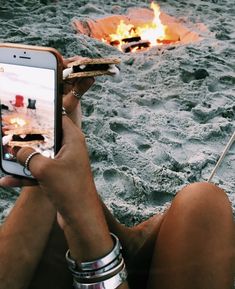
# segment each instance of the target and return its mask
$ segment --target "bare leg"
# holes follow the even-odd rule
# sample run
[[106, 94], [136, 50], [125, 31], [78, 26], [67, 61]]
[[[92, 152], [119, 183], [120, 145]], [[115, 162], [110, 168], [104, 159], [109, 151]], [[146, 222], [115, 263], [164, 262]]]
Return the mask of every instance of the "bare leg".
[[67, 264], [65, 260], [65, 254], [68, 248], [67, 242], [66, 242], [63, 231], [61, 230], [56, 221], [55, 221], [52, 229], [45, 249], [43, 253], [39, 264], [35, 273], [28, 289], [33, 289], [54, 288], [59, 289], [68, 288], [72, 288], [72, 276], [67, 268]]
[[[161, 215], [156, 216], [145, 222], [133, 228], [129, 228], [119, 223], [110, 212], [103, 202], [101, 201], [105, 217], [110, 231], [116, 234], [120, 240], [123, 248], [125, 259], [127, 263], [130, 279], [137, 280], [137, 278], [142, 283], [146, 283], [148, 275], [145, 269], [150, 267], [151, 255], [153, 248], [156, 235], [155, 233], [160, 226], [163, 216]], [[50, 233], [49, 239], [36, 272], [28, 289], [39, 289], [50, 288], [65, 289], [72, 288], [72, 274], [68, 271], [65, 259], [65, 253], [68, 247], [64, 234], [56, 222], [55, 222]], [[148, 240], [151, 234], [152, 236], [151, 241], [149, 241], [143, 246], [147, 238]], [[144, 250], [139, 250], [142, 246]]]
[[211, 184], [205, 183], [196, 183], [185, 188], [177, 195], [162, 224], [156, 240], [154, 253], [148, 288], [170, 289], [168, 288], [181, 289], [187, 288], [194, 289], [229, 289], [233, 288], [233, 283], [235, 264], [235, 230], [231, 207], [229, 202], [225, 194], [222, 190]]
[[0, 229], [0, 279], [1, 289], [10, 288], [12, 289], [27, 288], [27, 287], [38, 264], [47, 241], [53, 222], [55, 215], [55, 210], [48, 198], [43, 195], [39, 189], [36, 187], [34, 188], [24, 188], [14, 207], [5, 222]]
[[123, 248], [123, 253], [127, 267], [128, 271], [128, 283], [130, 288], [146, 288], [147, 281], [149, 276], [149, 271], [151, 264], [152, 258], [152, 254], [154, 250], [156, 238], [163, 220], [166, 214], [157, 214], [149, 219], [143, 222], [136, 226], [129, 228], [119, 223], [113, 216], [103, 203], [104, 214], [109, 227], [110, 231], [114, 232], [119, 238]]
[[[129, 282], [130, 288], [145, 288], [149, 274], [153, 253], [155, 251], [152, 266], [149, 284], [149, 288], [155, 288], [156, 285], [163, 286], [159, 288], [172, 288], [171, 281], [175, 289], [192, 288], [217, 288], [230, 288], [228, 284], [232, 282], [234, 258], [234, 225], [230, 205], [224, 192], [213, 185], [206, 184], [194, 184], [186, 187], [177, 195], [168, 212], [163, 216], [158, 215], [139, 225], [133, 228], [128, 228], [117, 222], [104, 204], [102, 204], [106, 220], [111, 231], [118, 235], [124, 249], [124, 253], [128, 268], [129, 274]], [[44, 288], [49, 283], [58, 286], [58, 288], [66, 288], [71, 282], [70, 274], [67, 270], [64, 260], [64, 254], [67, 248], [62, 231], [58, 228], [54, 228], [51, 233], [50, 240], [48, 244], [36, 275], [32, 283], [36, 286], [31, 288]], [[214, 279], [217, 287], [213, 287], [205, 277], [210, 275], [209, 268], [213, 273], [213, 266], [217, 267]], [[49, 268], [53, 268], [52, 263], [57, 260], [57, 269], [53, 271], [48, 276]], [[206, 282], [205, 285], [200, 283], [197, 285], [195, 280]], [[221, 281], [226, 283], [217, 283], [221, 272]], [[56, 271], [60, 273], [58, 278]], [[201, 255], [203, 260], [199, 260]], [[50, 283], [53, 279], [55, 283]], [[200, 256], [199, 252], [203, 252]]]

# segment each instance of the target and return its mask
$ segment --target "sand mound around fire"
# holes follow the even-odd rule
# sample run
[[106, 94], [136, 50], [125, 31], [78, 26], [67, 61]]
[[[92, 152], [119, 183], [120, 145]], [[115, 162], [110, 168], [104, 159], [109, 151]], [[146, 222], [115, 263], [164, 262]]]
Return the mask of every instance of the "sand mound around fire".
[[[81, 33], [100, 40], [108, 40], [110, 34], [114, 34], [116, 32], [117, 28], [121, 21], [128, 25], [131, 24], [135, 27], [146, 25], [146, 23], [150, 23], [155, 15], [152, 10], [144, 8], [131, 8], [126, 15], [114, 15], [106, 17], [94, 19], [83, 19], [79, 20], [75, 19], [72, 24], [75, 29], [78, 33]], [[165, 13], [161, 13], [160, 18], [163, 24], [168, 26], [168, 33], [170, 38], [174, 41], [179, 41], [180, 44], [184, 44], [191, 43], [201, 40], [199, 33], [189, 29], [183, 25], [175, 18], [170, 16]], [[206, 28], [205, 26], [201, 25], [200, 29], [205, 32]], [[198, 27], [194, 27], [198, 29]]]

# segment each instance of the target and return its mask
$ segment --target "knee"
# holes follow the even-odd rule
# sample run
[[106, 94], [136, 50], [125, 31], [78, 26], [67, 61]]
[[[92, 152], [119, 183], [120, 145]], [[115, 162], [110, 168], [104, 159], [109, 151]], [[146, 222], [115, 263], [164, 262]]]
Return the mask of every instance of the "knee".
[[192, 215], [193, 214], [203, 216], [217, 216], [221, 218], [226, 215], [226, 217], [228, 216], [232, 217], [232, 210], [231, 205], [226, 194], [222, 189], [211, 183], [202, 182], [200, 183], [194, 183], [187, 186], [182, 189], [176, 196], [174, 201], [172, 205], [174, 208], [174, 206], [183, 213]]
[[227, 196], [224, 190], [223, 190], [217, 186], [211, 183], [203, 182], [197, 182], [199, 183], [194, 183], [186, 186], [177, 194], [176, 199], [179, 199], [184, 202], [187, 201], [190, 205], [190, 203], [194, 204], [194, 203], [198, 202], [202, 205], [204, 205], [208, 206], [213, 203], [214, 206], [216, 202], [217, 203], [223, 203], [229, 204], [229, 201]]

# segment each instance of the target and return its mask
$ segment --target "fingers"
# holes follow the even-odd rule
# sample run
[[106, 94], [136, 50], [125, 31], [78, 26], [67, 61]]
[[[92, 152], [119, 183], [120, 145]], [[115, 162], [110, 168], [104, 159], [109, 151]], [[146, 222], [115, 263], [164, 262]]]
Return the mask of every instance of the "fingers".
[[[17, 153], [16, 157], [18, 162], [23, 166], [29, 170], [35, 178], [39, 180], [45, 176], [45, 175], [50, 173], [49, 170], [51, 164], [53, 165], [54, 164], [52, 159], [45, 157], [30, 147], [22, 147]], [[65, 115], [62, 119], [63, 129], [63, 144], [73, 145], [74, 146], [77, 142], [79, 134], [83, 135], [74, 123], [66, 116]], [[2, 179], [2, 184], [6, 184], [10, 180], [6, 180]], [[18, 181], [18, 183], [15, 179], [14, 182], [21, 184], [19, 185], [25, 184], [25, 182]], [[62, 153], [60, 152], [59, 151], [58, 155]], [[11, 178], [11, 182], [13, 183], [13, 181]], [[1, 181], [0, 184], [1, 186]]]
[[78, 96], [78, 98], [85, 94], [86, 91], [91, 87], [95, 80], [93, 77], [88, 77], [84, 78], [77, 78], [70, 80], [64, 80], [64, 97], [68, 95], [71, 97], [72, 95], [74, 98], [74, 94], [72, 92], [72, 90], [74, 90]]
[[88, 77], [84, 78], [79, 78], [76, 82], [74, 90], [75, 90], [78, 95], [80, 95], [80, 97], [85, 94], [86, 91], [92, 86], [95, 81], [96, 80], [92, 77]]
[[29, 147], [22, 147], [17, 153], [16, 158], [17, 156], [17, 161], [23, 166], [30, 170], [33, 176], [37, 179], [40, 175], [43, 170], [43, 168], [46, 161], [47, 163], [50, 159], [43, 156], [39, 153], [36, 153], [34, 149]]
[[62, 144], [69, 144], [74, 142], [74, 137], [75, 139], [78, 134], [78, 129], [76, 125], [75, 125], [71, 119], [65, 116], [65, 117], [62, 118], [63, 134], [63, 139]]
[[38, 184], [36, 180], [32, 180], [25, 178], [21, 177], [5, 176], [4, 177], [0, 179], [0, 186], [3, 187], [17, 187], [30, 186], [34, 186], [38, 185]]
[[64, 94], [63, 99], [63, 106], [65, 109], [67, 114], [71, 114], [73, 111], [77, 106], [79, 102], [80, 101], [76, 98], [74, 96], [71, 91], [71, 90], [66, 94]]
[[[81, 113], [80, 104], [78, 107], [79, 101], [79, 100], [84, 93], [91, 87], [95, 80], [93, 77], [86, 77], [88, 78], [83, 78], [65, 79], [64, 81], [64, 85], [63, 106], [65, 109], [70, 118], [79, 126], [81, 125]], [[67, 68], [69, 63], [82, 59], [87, 59], [85, 58], [77, 55], [66, 59], [63, 59], [63, 64], [64, 68]], [[75, 94], [78, 95], [78, 100], [75, 96]], [[72, 93], [73, 90], [76, 93]]]
[[[40, 170], [47, 164], [49, 164], [50, 163], [52, 159], [45, 157], [30, 147], [22, 147], [17, 153], [16, 157], [18, 162], [23, 166], [30, 170], [30, 171], [35, 178], [40, 174]], [[62, 145], [66, 143], [67, 144], [73, 144], [74, 142], [74, 137], [75, 139], [80, 132], [83, 135], [74, 123], [73, 123], [71, 119], [66, 116], [65, 115], [62, 119], [63, 131], [63, 141]]]
[[[64, 95], [66, 95], [74, 89], [79, 96], [81, 97], [91, 86], [94, 82], [96, 80], [92, 77], [88, 77], [84, 78], [64, 79]], [[86, 59], [86, 58], [79, 56], [76, 56], [66, 59], [63, 60], [64, 64], [65, 69], [71, 61], [72, 62], [73, 62], [80, 59]]]
[[[63, 106], [65, 109], [68, 115], [73, 121], [76, 125], [80, 127], [81, 125], [81, 120], [82, 116], [80, 103], [78, 98], [75, 97], [75, 94], [76, 94], [81, 97], [92, 85], [94, 82], [94, 78], [78, 78], [75, 80], [71, 81], [68, 83], [65, 82], [65, 86], [64, 90], [66, 93], [64, 94], [63, 101]], [[72, 91], [76, 92], [74, 94]]]
[[[33, 148], [29, 147], [25, 147], [23, 148], [22, 148], [18, 151], [16, 157], [17, 155], [17, 159], [19, 163], [23, 166], [25, 166], [25, 163], [29, 155], [33, 153], [34, 152], [36, 151]], [[28, 167], [29, 167], [30, 161], [29, 159], [28, 163]]]

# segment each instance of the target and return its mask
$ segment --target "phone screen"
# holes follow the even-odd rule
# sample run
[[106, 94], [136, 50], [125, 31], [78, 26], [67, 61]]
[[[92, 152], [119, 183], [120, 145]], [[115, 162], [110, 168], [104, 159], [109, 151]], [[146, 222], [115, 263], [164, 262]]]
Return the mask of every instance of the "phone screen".
[[55, 70], [42, 68], [25, 66], [12, 64], [0, 63], [0, 89], [1, 111], [2, 158], [6, 161], [16, 162], [16, 153], [20, 147], [29, 146], [47, 157], [54, 158], [54, 149], [55, 137], [54, 133], [55, 87]]

